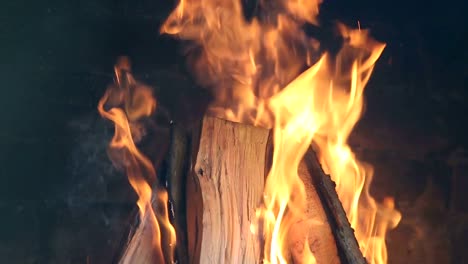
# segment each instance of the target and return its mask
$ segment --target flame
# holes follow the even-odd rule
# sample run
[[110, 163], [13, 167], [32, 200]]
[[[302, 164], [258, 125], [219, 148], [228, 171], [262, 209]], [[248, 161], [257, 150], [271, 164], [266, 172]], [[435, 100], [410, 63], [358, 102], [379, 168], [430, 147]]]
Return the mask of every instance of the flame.
[[[156, 108], [157, 103], [153, 96], [150, 88], [135, 81], [130, 72], [130, 64], [126, 58], [122, 58], [115, 67], [116, 85], [109, 87], [98, 103], [98, 110], [102, 117], [112, 121], [115, 126], [115, 132], [109, 147], [109, 155], [115, 166], [124, 169], [131, 185], [138, 196], [137, 204], [140, 212], [140, 223], [148, 225], [152, 232], [152, 242], [158, 263], [172, 263], [172, 254], [176, 241], [175, 231], [170, 222], [167, 206], [168, 202], [168, 194], [163, 188], [157, 188], [154, 194], [149, 182], [154, 181], [156, 177], [156, 172], [150, 160], [144, 154], [140, 152], [135, 143], [144, 135], [144, 128], [140, 119], [150, 116]], [[161, 235], [160, 224], [169, 236], [165, 238]], [[170, 250], [163, 251], [164, 244], [169, 245]], [[153, 208], [154, 203], [158, 209], [156, 214]]]
[[[265, 184], [263, 204], [257, 212], [260, 224], [252, 226], [251, 230], [264, 236], [264, 263], [281, 264], [292, 262], [287, 245], [289, 230], [294, 224], [305, 220], [306, 190], [298, 174], [299, 164], [311, 144], [316, 145], [321, 163], [336, 183], [336, 189], [364, 255], [370, 263], [387, 263], [385, 236], [389, 229], [396, 227], [401, 218], [390, 197], [380, 205], [370, 196], [369, 189], [373, 172], [371, 166], [357, 160], [348, 143], [348, 137], [361, 116], [364, 102], [363, 94], [364, 88], [385, 45], [373, 40], [365, 29], [352, 30], [342, 25], [338, 27], [345, 42], [338, 54], [318, 54], [319, 43], [305, 34], [302, 28], [306, 23], [316, 23], [320, 0], [282, 0], [260, 1], [257, 16], [250, 20], [246, 20], [240, 0], [182, 0], [161, 27], [161, 32], [174, 35], [193, 44], [188, 50], [188, 61], [199, 84], [212, 90], [215, 98], [210, 110], [212, 114], [230, 120], [273, 128], [274, 142], [273, 162]], [[294, 263], [317, 263], [306, 239], [302, 259], [295, 259]]]
[[[343, 37], [347, 38], [348, 42], [338, 54], [335, 65], [329, 65], [329, 69], [335, 69], [335, 74], [324, 72], [325, 76], [329, 76], [330, 82], [330, 87], [322, 97], [328, 99], [324, 108], [325, 112], [319, 114], [327, 119], [314, 137], [314, 141], [320, 152], [320, 161], [326, 172], [330, 174], [336, 185], [336, 189], [363, 253], [369, 263], [387, 263], [387, 252], [385, 242], [385, 237], [387, 230], [395, 228], [401, 219], [401, 215], [394, 207], [393, 198], [386, 198], [382, 204], [378, 204], [369, 192], [373, 174], [373, 168], [369, 165], [358, 161], [347, 142], [351, 131], [361, 116], [364, 102], [363, 94], [365, 86], [370, 77], [375, 63], [384, 49], [385, 45], [372, 40], [369, 36], [368, 31], [358, 30], [351, 30], [341, 25], [340, 30]], [[346, 60], [350, 60], [349, 55], [352, 59], [347, 67]]]

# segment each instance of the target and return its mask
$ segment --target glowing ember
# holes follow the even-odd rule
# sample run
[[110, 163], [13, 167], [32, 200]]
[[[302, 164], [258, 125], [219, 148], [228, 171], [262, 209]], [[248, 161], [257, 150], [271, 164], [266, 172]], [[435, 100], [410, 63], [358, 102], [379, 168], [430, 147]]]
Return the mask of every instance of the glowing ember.
[[[304, 185], [298, 175], [298, 166], [308, 147], [313, 143], [317, 148], [321, 163], [337, 184], [337, 191], [359, 242], [362, 252], [370, 263], [387, 263], [385, 236], [387, 230], [396, 226], [402, 216], [395, 209], [391, 199], [380, 205], [369, 195], [369, 188], [372, 177], [371, 167], [358, 161], [348, 145], [347, 140], [363, 109], [363, 91], [375, 64], [385, 45], [372, 40], [364, 30], [350, 30], [343, 26], [338, 26], [346, 43], [335, 57], [328, 54], [317, 57], [318, 42], [307, 36], [300, 28], [306, 23], [314, 23], [320, 2], [316, 0], [290, 0], [260, 1], [259, 16], [249, 21], [245, 20], [240, 0], [182, 0], [161, 28], [162, 33], [172, 34], [195, 44], [189, 55], [189, 62], [200, 84], [214, 91], [215, 99], [210, 111], [217, 116], [234, 121], [250, 123], [274, 128], [274, 148], [273, 163], [266, 182], [263, 205], [257, 212], [265, 240], [264, 263], [285, 263], [289, 262], [286, 244], [289, 230], [293, 224], [304, 219], [306, 196]], [[306, 242], [302, 259], [294, 262], [315, 263], [315, 256]], [[252, 226], [254, 232], [261, 228]]]
[[[115, 126], [115, 133], [110, 143], [109, 156], [116, 167], [125, 169], [129, 182], [139, 197], [137, 202], [140, 212], [140, 219], [152, 233], [152, 243], [159, 263], [172, 263], [172, 256], [176, 241], [175, 231], [170, 223], [167, 206], [168, 202], [168, 196], [165, 190], [158, 188], [153, 192], [149, 182], [153, 182], [156, 178], [156, 173], [151, 161], [139, 151], [135, 144], [144, 133], [144, 128], [139, 122], [141, 118], [149, 116], [153, 113], [156, 107], [156, 101], [153, 97], [151, 89], [136, 82], [131, 75], [129, 62], [124, 58], [119, 61], [115, 68], [116, 85], [109, 88], [99, 102], [98, 107], [99, 112], [103, 117], [112, 121]], [[162, 241], [160, 224], [169, 236]], [[156, 215], [153, 209], [153, 204], [158, 208]], [[170, 250], [162, 250], [168, 246]]]

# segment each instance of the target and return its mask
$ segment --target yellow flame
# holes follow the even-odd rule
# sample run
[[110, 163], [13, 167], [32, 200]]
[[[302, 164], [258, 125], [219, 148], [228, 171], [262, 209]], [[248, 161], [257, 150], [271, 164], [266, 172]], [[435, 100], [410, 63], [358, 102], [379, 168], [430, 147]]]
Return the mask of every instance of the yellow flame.
[[[397, 225], [402, 215], [395, 209], [392, 200], [387, 200], [381, 206], [369, 195], [369, 188], [372, 177], [372, 167], [357, 160], [347, 141], [352, 130], [362, 114], [364, 88], [385, 45], [372, 40], [366, 30], [351, 30], [339, 24], [339, 28], [345, 43], [337, 55], [324, 54], [317, 61], [317, 42], [306, 35], [301, 28], [306, 23], [315, 23], [320, 0], [282, 0], [260, 1], [259, 16], [247, 21], [244, 17], [241, 0], [182, 0], [160, 29], [162, 33], [173, 34], [194, 44], [196, 52], [189, 52], [189, 63], [199, 83], [215, 92], [215, 100], [210, 109], [211, 113], [230, 120], [274, 128], [274, 150], [272, 166], [266, 180], [263, 204], [258, 210], [259, 226], [252, 226], [253, 233], [261, 230], [264, 237], [264, 263], [283, 264], [290, 261], [287, 245], [288, 233], [293, 224], [305, 219], [306, 192], [304, 185], [298, 174], [299, 164], [311, 144], [317, 146], [320, 161], [337, 185], [337, 191], [364, 255], [370, 263], [387, 263], [385, 240], [386, 232]], [[316, 260], [306, 240], [305, 251], [302, 258], [293, 263], [314, 263], [322, 260]]]
[[[140, 217], [142, 224], [145, 218], [149, 220], [148, 224], [153, 234], [152, 239], [156, 257], [160, 261], [157, 263], [164, 263], [165, 259], [172, 263], [172, 258], [173, 250], [176, 242], [175, 230], [170, 223], [168, 209], [167, 210], [168, 197], [167, 192], [162, 189], [157, 189], [155, 195], [148, 181], [154, 181], [156, 177], [156, 172], [150, 160], [142, 153], [139, 150], [135, 144], [135, 139], [142, 137], [142, 128], [139, 122], [141, 118], [151, 115], [156, 107], [156, 101], [153, 96], [150, 88], [140, 84], [135, 81], [130, 73], [129, 62], [125, 59], [121, 59], [115, 68], [116, 80], [116, 85], [107, 89], [104, 95], [100, 100], [98, 104], [98, 110], [102, 117], [112, 121], [115, 126], [115, 132], [110, 144], [109, 155], [114, 164], [125, 169], [129, 181], [138, 196], [137, 204], [140, 211]], [[160, 224], [169, 235], [163, 240], [161, 235]], [[168, 244], [170, 249], [164, 252], [162, 243]], [[153, 209], [153, 203], [157, 204], [158, 212], [156, 215]]]

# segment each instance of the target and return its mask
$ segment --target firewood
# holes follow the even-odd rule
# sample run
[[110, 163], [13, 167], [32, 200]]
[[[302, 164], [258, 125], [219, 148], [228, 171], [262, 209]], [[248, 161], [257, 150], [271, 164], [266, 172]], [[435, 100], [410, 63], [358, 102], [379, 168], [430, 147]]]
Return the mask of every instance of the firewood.
[[176, 123], [171, 126], [171, 140], [168, 155], [168, 166], [166, 174], [166, 178], [169, 186], [169, 193], [170, 201], [172, 201], [172, 207], [174, 214], [174, 224], [176, 231], [177, 241], [176, 250], [178, 263], [182, 264], [186, 264], [188, 255], [187, 249], [186, 202], [186, 179], [190, 158], [190, 136], [184, 128]]
[[331, 179], [329, 175], [325, 174], [312, 147], [310, 147], [303, 160], [307, 167], [311, 176], [313, 184], [316, 189], [321, 201], [322, 206], [325, 210], [328, 217], [328, 221], [333, 232], [340, 256], [341, 262], [344, 264], [363, 264], [367, 263], [360, 250], [359, 246], [342, 205], [336, 192], [335, 184]]
[[160, 250], [155, 250], [153, 242], [153, 232], [154, 228], [152, 219], [150, 214], [146, 214], [146, 216], [141, 219], [141, 222], [136, 224], [135, 227], [130, 230], [129, 239], [122, 256], [119, 258], [118, 262], [119, 264], [146, 263], [160, 263], [164, 260], [164, 256]]
[[[189, 137], [184, 129], [179, 125], [173, 124], [171, 127], [169, 150], [168, 148], [167, 166], [164, 177], [168, 182], [169, 186], [168, 191], [169, 195], [169, 199], [174, 215], [173, 223], [176, 229], [177, 242], [176, 247], [176, 257], [177, 262], [183, 264], [187, 263], [187, 250], [186, 246], [187, 242], [186, 233], [185, 180], [189, 157], [190, 146]], [[152, 241], [153, 236], [152, 231], [153, 219], [148, 215], [141, 220], [138, 208], [135, 208], [129, 218], [129, 228], [125, 231], [125, 235], [121, 247], [121, 251], [117, 252], [115, 263], [160, 263], [162, 258], [166, 263], [171, 263], [170, 254], [166, 253], [163, 255], [154, 248]], [[154, 197], [152, 203], [153, 209], [157, 214], [158, 208], [165, 205], [156, 205], [157, 199]], [[167, 245], [162, 245], [164, 251], [172, 251]], [[157, 191], [155, 186], [153, 192]]]
[[190, 263], [214, 264], [231, 263], [260, 263], [260, 247], [257, 236], [252, 233], [249, 226], [255, 222], [255, 211], [261, 201], [264, 185], [266, 149], [270, 130], [232, 122], [212, 117], [205, 117], [201, 128], [199, 144], [191, 174], [187, 182], [188, 188], [187, 214]]
[[[179, 127], [171, 137], [172, 141], [169, 152], [169, 168], [167, 174], [169, 182], [169, 190], [175, 214], [175, 224], [178, 239], [177, 254], [179, 263], [216, 263], [247, 263], [261, 263], [263, 246], [259, 237], [251, 232], [250, 225], [255, 222], [255, 212], [261, 202], [266, 175], [271, 165], [271, 153], [270, 130], [205, 116], [200, 127], [188, 135]], [[318, 264], [322, 263], [363, 264], [367, 262], [363, 257], [329, 175], [324, 173], [311, 147], [301, 162], [298, 172], [307, 189], [307, 206], [303, 220], [299, 221], [290, 229], [287, 239], [291, 263], [299, 264], [306, 245], [314, 255]], [[143, 221], [131, 230], [128, 243], [119, 263], [153, 263], [162, 256], [157, 256], [149, 241], [153, 234], [144, 231], [149, 221]], [[187, 163], [191, 163], [190, 167], [186, 169]], [[193, 150], [189, 154], [188, 146]]]
[[308, 264], [301, 261], [305, 245], [308, 245], [316, 260], [317, 264], [325, 263], [330, 264], [337, 264], [341, 263], [339, 256], [338, 251], [325, 208], [321, 200], [309, 170], [308, 170], [306, 162], [304, 158], [299, 165], [298, 173], [305, 186], [307, 193], [307, 207], [304, 213], [305, 219], [295, 224], [289, 232], [288, 242], [290, 251], [292, 256], [293, 263]]

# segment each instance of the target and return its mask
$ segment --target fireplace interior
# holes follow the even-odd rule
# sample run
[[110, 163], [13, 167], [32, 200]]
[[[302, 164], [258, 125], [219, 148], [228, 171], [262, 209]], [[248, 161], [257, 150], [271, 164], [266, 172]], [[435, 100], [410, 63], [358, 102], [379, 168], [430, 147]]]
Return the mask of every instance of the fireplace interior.
[[[159, 102], [154, 125], [146, 132], [154, 136], [142, 146], [142, 151], [153, 158], [159, 175], [165, 175], [169, 165], [167, 152], [170, 147], [172, 124], [180, 125], [188, 132], [202, 117], [213, 95], [198, 86], [186, 67], [182, 41], [158, 33], [159, 28], [176, 4], [172, 1], [139, 0], [135, 1], [90, 1], [68, 2], [51, 0], [46, 2], [20, 1], [8, 3], [0, 16], [3, 33], [2, 50], [3, 95], [1, 104], [4, 128], [0, 133], [0, 160], [3, 183], [0, 188], [0, 263], [116, 263], [131, 229], [134, 225], [137, 196], [129, 184], [124, 172], [115, 168], [108, 156], [107, 147], [114, 132], [112, 125], [100, 117], [96, 109], [97, 103], [114, 79], [113, 67], [118, 57], [124, 55], [131, 59], [134, 78], [152, 87]], [[465, 249], [468, 244], [468, 152], [468, 128], [464, 117], [467, 112], [467, 36], [464, 3], [429, 3], [422, 1], [325, 1], [321, 7], [319, 18], [325, 28], [317, 33], [328, 50], [338, 49], [331, 24], [337, 19], [349, 25], [370, 28], [373, 37], [387, 45], [378, 61], [364, 94], [366, 99], [365, 112], [350, 137], [350, 144], [359, 159], [373, 164], [375, 173], [370, 191], [379, 202], [389, 195], [395, 198], [395, 207], [403, 214], [399, 225], [389, 232], [386, 240], [389, 263], [468, 263], [468, 254]], [[258, 5], [256, 1], [243, 0], [246, 15], [252, 14]], [[161, 186], [168, 179], [159, 179]]]

